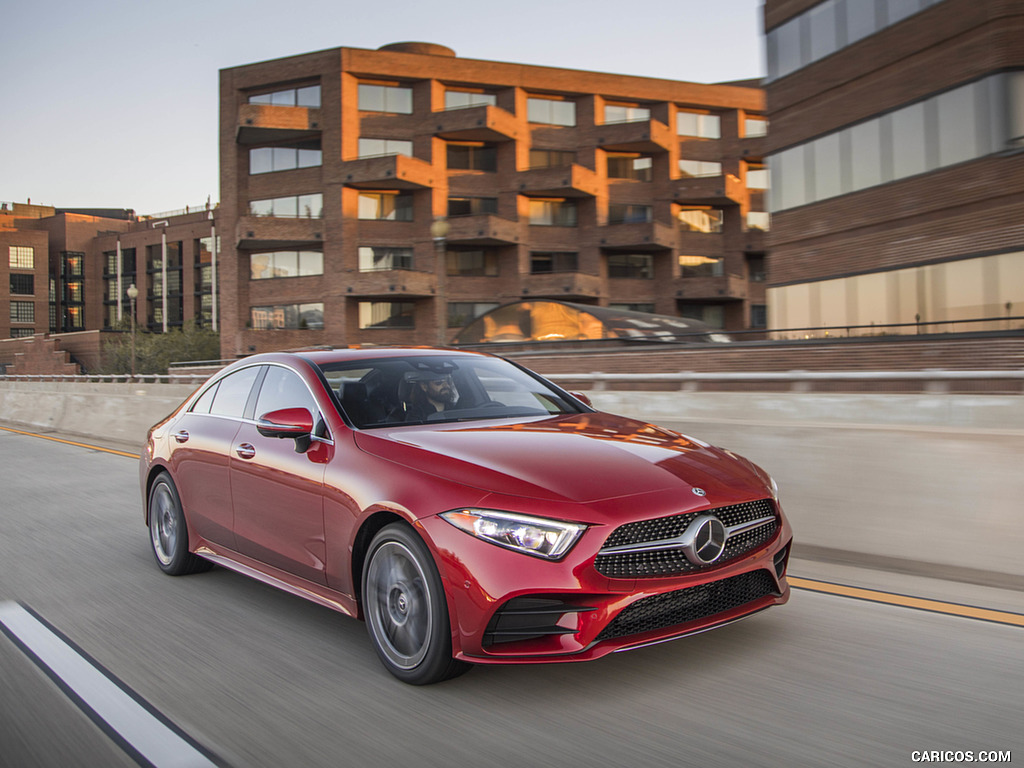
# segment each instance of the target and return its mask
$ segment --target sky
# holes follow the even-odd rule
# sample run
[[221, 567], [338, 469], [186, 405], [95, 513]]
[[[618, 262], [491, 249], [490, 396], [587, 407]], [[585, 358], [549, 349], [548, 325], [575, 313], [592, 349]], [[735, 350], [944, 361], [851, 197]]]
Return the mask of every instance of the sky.
[[461, 57], [712, 83], [761, 77], [765, 73], [761, 0], [513, 0], [507, 5], [489, 0], [376, 1], [314, 0], [229, 2], [225, 0], [90, 0], [37, 0], [7, 4], [0, 27], [0, 69], [3, 92], [0, 138], [0, 201], [42, 204], [63, 208], [131, 208], [140, 214], [153, 214], [218, 201], [218, 73], [220, 69], [340, 46], [373, 49], [389, 43], [413, 40], [445, 44]]

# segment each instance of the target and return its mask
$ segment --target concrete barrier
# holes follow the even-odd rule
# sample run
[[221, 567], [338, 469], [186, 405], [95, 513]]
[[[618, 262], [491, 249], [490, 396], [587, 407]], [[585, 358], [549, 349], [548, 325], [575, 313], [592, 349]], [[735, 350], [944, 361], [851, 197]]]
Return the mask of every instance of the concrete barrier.
[[[744, 455], [769, 470], [782, 487], [782, 501], [796, 532], [795, 555], [1024, 590], [1024, 491], [1024, 396], [921, 395], [595, 391], [588, 393], [597, 408], [660, 424]], [[0, 381], [0, 420], [33, 428], [141, 445], [147, 428], [168, 414], [193, 390], [195, 385]]]

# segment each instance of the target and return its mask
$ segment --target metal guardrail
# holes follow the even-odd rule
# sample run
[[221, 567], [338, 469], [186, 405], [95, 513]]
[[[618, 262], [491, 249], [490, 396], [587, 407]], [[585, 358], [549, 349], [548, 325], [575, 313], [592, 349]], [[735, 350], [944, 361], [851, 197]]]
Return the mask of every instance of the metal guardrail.
[[789, 382], [793, 391], [808, 391], [812, 384], [819, 382], [922, 382], [926, 390], [941, 392], [946, 390], [951, 382], [1000, 380], [1024, 382], [1024, 370], [962, 370], [926, 369], [907, 371], [807, 371], [799, 370], [772, 372], [722, 372], [718, 373], [696, 372], [662, 373], [610, 373], [596, 372], [573, 374], [567, 373], [545, 374], [546, 378], [556, 382], [570, 382], [589, 385], [592, 391], [603, 391], [615, 384], [677, 384], [680, 389], [697, 389], [701, 383], [752, 383]]
[[105, 383], [192, 384], [202, 383], [210, 377], [206, 374], [138, 374], [134, 375], [128, 374], [0, 374], [0, 381], [35, 382]]

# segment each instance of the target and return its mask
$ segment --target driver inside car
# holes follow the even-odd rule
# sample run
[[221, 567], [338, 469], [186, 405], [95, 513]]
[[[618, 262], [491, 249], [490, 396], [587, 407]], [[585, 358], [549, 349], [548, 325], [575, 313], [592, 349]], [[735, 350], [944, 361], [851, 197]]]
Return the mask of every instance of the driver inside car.
[[404, 378], [412, 384], [410, 393], [406, 406], [405, 421], [423, 421], [432, 415], [453, 408], [458, 400], [458, 395], [451, 374], [426, 370], [407, 373]]

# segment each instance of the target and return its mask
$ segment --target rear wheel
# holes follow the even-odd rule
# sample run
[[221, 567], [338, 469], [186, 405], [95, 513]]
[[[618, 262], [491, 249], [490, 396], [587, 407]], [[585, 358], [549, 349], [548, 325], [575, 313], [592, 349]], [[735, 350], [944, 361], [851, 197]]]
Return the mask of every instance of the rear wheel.
[[177, 576], [208, 570], [212, 564], [205, 560], [194, 555], [188, 549], [188, 532], [179, 497], [173, 482], [167, 472], [162, 472], [157, 477], [150, 490], [148, 507], [149, 513], [150, 542], [158, 566], [169, 575]]
[[404, 682], [417, 685], [436, 683], [463, 673], [471, 666], [453, 658], [448, 611], [442, 583], [432, 557], [425, 544], [407, 525], [397, 523], [384, 527], [373, 539], [364, 565], [362, 595], [367, 627], [378, 656], [393, 675]]

